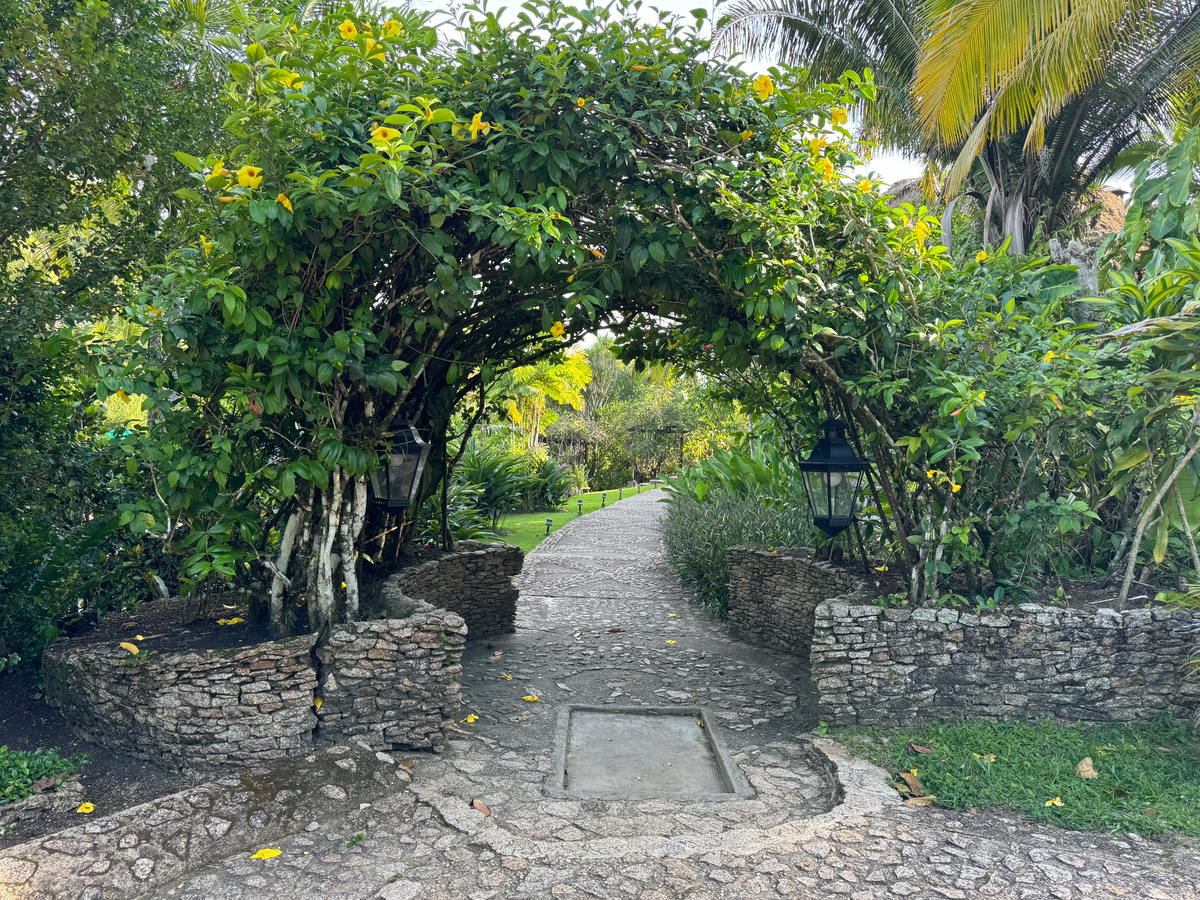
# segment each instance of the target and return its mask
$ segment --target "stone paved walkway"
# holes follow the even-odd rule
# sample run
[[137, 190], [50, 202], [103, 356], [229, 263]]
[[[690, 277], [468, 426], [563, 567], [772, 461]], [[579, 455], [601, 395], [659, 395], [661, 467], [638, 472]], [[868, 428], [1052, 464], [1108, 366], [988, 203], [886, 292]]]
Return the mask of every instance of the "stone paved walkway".
[[[441, 756], [411, 755], [413, 783], [406, 792], [380, 798], [344, 821], [312, 823], [307, 833], [284, 841], [274, 860], [233, 857], [156, 896], [190, 900], [497, 900], [533, 897], [620, 898], [851, 898], [1142, 898], [1200, 900], [1200, 844], [1189, 840], [1162, 845], [1130, 837], [1073, 833], [993, 814], [972, 815], [904, 806], [886, 785], [884, 773], [827, 744], [825, 757], [809, 742], [815, 724], [807, 666], [796, 659], [730, 641], [719, 622], [689, 603], [660, 555], [658, 492], [635, 496], [563, 527], [528, 556], [522, 577], [518, 633], [471, 646], [464, 661], [464, 712], [476, 714]], [[550, 769], [556, 709], [562, 704], [702, 705], [758, 796], [716, 803], [549, 800], [540, 789]], [[835, 764], [846, 795], [831, 797], [830, 760]], [[492, 810], [487, 818], [470, 805], [477, 798]]]

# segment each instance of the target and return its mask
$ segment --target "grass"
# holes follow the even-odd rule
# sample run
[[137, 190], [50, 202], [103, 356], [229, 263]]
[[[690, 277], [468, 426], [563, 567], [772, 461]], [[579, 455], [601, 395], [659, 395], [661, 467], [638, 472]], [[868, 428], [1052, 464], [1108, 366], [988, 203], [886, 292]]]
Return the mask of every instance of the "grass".
[[43, 779], [49, 779], [62, 774], [75, 774], [87, 761], [87, 757], [64, 758], [54, 749], [41, 749], [30, 751], [11, 750], [6, 746], [0, 746], [0, 803], [12, 802], [33, 795], [33, 785]]
[[[887, 769], [894, 776], [915, 770], [927, 794], [935, 795], [938, 807], [957, 809], [1010, 806], [1028, 818], [1070, 829], [1137, 833], [1152, 837], [1171, 831], [1200, 837], [1200, 733], [1190, 725], [1164, 718], [1150, 725], [1097, 728], [1057, 726], [1045, 720], [1032, 727], [1017, 722], [940, 725], [901, 731], [849, 731], [837, 735], [851, 750]], [[1075, 766], [1090, 756], [1098, 776], [1087, 780], [1076, 774]], [[909, 750], [909, 743], [932, 749], [932, 754]]]
[[[601, 508], [601, 491], [576, 495], [568, 499], [564, 508], [559, 510], [509, 514], [501, 522], [498, 537], [507, 543], [517, 545], [527, 553], [547, 537], [545, 519], [553, 519], [552, 533], [579, 516], [577, 501], [583, 500], [582, 510], [584, 515]], [[607, 506], [618, 501], [618, 489], [607, 491]], [[638, 493], [636, 488], [625, 488], [624, 493], [626, 499]], [[651, 490], [653, 486], [643, 484], [642, 491]]]

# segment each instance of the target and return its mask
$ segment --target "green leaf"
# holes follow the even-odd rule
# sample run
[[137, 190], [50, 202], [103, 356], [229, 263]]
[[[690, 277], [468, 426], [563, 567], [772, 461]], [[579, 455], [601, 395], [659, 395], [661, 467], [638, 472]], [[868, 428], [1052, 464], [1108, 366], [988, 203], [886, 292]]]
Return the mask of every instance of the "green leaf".
[[193, 172], [201, 172], [205, 165], [196, 157], [181, 151], [175, 151], [173, 154], [177, 160], [185, 165]]

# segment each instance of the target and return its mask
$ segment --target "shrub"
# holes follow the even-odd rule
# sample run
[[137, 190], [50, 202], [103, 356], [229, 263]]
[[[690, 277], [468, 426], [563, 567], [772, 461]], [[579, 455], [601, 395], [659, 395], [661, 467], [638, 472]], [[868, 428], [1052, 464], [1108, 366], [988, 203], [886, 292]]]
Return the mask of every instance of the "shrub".
[[39, 749], [31, 751], [15, 751], [0, 745], [0, 803], [18, 801], [34, 794], [33, 785], [41, 780], [64, 774], [73, 774], [89, 761], [86, 756], [63, 758], [56, 749]]
[[521, 507], [527, 510], [550, 510], [560, 508], [570, 495], [574, 485], [573, 472], [566, 466], [546, 457], [539, 459], [532, 457], [532, 469], [528, 476], [528, 484], [522, 496]]
[[[478, 508], [478, 499], [484, 492], [481, 486], [464, 482], [456, 478], [452, 480], [447, 495], [447, 521], [453, 540], [473, 540], [488, 541], [496, 539], [496, 535], [489, 529], [491, 519]], [[417, 518], [417, 534], [425, 541], [441, 541], [441, 494], [439, 492], [427, 498], [422, 505]]]
[[520, 454], [492, 446], [481, 445], [472, 439], [455, 470], [456, 477], [466, 484], [480, 489], [473, 502], [476, 509], [489, 518], [492, 531], [496, 529], [502, 514], [518, 507], [525, 492], [534, 483], [525, 472], [527, 463]]
[[760, 485], [748, 485], [737, 491], [722, 486], [706, 491], [704, 500], [680, 492], [669, 498], [667, 515], [662, 526], [667, 559], [692, 593], [723, 616], [728, 612], [729, 589], [728, 572], [725, 554], [728, 548], [741, 545], [769, 547], [812, 547], [812, 526], [806, 502], [802, 496], [791, 499], [780, 499]]

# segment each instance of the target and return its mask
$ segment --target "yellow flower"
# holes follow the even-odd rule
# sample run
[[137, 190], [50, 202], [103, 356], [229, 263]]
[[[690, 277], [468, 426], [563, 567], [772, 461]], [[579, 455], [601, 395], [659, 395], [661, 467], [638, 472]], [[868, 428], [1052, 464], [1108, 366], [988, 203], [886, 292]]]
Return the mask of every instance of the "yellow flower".
[[674, 640], [668, 640], [667, 639], [666, 644], [671, 645], [678, 643]]
[[556, 338], [561, 338], [565, 332], [565, 327], [561, 321], [557, 321], [550, 327], [550, 334]]
[[832, 124], [836, 126], [846, 123], [848, 117], [845, 109], [839, 107], [831, 109], [829, 114]]
[[262, 182], [262, 169], [251, 165], [247, 165], [240, 168], [237, 173], [239, 186], [251, 188], [258, 188]]
[[272, 848], [264, 848], [251, 855], [250, 859], [270, 859], [281, 855], [281, 850]]
[[885, 565], [877, 567], [874, 567], [876, 571], [884, 572], [888, 572], [888, 567], [885, 563]]
[[677, 614], [673, 613], [670, 613], [668, 617], [671, 618], [677, 617]]
[[233, 196], [223, 196], [219, 198], [220, 202], [227, 203], [231, 202], [235, 202], [238, 198]]
[[373, 39], [368, 38], [365, 43], [365, 49], [368, 54], [377, 46], [378, 46], [378, 42]]
[[137, 655], [139, 652], [139, 648], [135, 645], [129, 642], [120, 642], [120, 646], [124, 649], [128, 651], [132, 655]]
[[860, 192], [867, 194], [871, 193], [873, 184], [870, 179], [863, 179], [858, 185]]
[[479, 717], [472, 713], [462, 720], [461, 721], [468, 724], [472, 724], [477, 721]]
[[809, 142], [809, 147], [814, 155], [820, 154], [827, 145], [828, 147], [828, 142], [822, 138], [818, 137], [814, 137]]
[[521, 698], [528, 702], [540, 702], [539, 698], [535, 695], [528, 695]]
[[401, 26], [399, 22], [395, 20], [390, 20], [384, 24], [382, 30], [384, 37], [389, 38], [395, 38], [399, 36], [401, 31]]
[[396, 129], [391, 128], [384, 126], [380, 126], [373, 129], [371, 140], [382, 143], [388, 143], [400, 137], [400, 132]]
[[775, 88], [769, 75], [765, 74], [761, 74], [753, 81], [752, 86], [761, 101], [766, 101], [775, 92]]
[[938, 474], [937, 470], [928, 470], [926, 473], [927, 478], [934, 479]]
[[234, 625], [241, 623], [245, 620], [237, 616], [237, 618], [227, 619], [221, 619], [217, 620], [217, 624], [225, 626]]
[[1043, 362], [1048, 362], [1056, 358], [1059, 356], [1052, 351], [1048, 351], [1043, 358]]
[[603, 258], [604, 254], [601, 252], [593, 248], [589, 248], [590, 252], [592, 253], [594, 257], [599, 258]]
[[482, 131], [484, 135], [488, 134], [492, 126], [482, 121], [482, 113], [475, 113], [471, 122], [468, 127], [471, 133], [472, 140], [477, 139], [478, 133]]
[[505, 680], [510, 681], [513, 679], [513, 676], [505, 674], [502, 674], [500, 677]]
[[816, 167], [817, 171], [821, 174], [823, 181], [827, 183], [831, 182], [835, 179], [834, 166], [830, 160], [823, 158], [817, 162]]
[[634, 65], [630, 67], [634, 71], [644, 71], [648, 68], [643, 65]]
[[1049, 807], [1052, 806], [1056, 807], [1060, 807], [1064, 805], [1062, 800], [1058, 797], [1051, 799], [1044, 804]]
[[356, 26], [351, 20], [347, 19], [339, 26], [339, 32], [342, 38], [346, 40], [352, 40], [357, 36], [358, 32]]
[[585, 107], [587, 103], [589, 98], [579, 97], [581, 98], [577, 98], [577, 107], [581, 108]]
[[915, 226], [914, 230], [919, 244], [924, 244], [928, 238], [929, 234], [929, 226], [922, 221]]
[[206, 257], [208, 257], [212, 248], [215, 246], [215, 242], [208, 240], [205, 236], [201, 234], [199, 240], [201, 246]]
[[277, 202], [285, 208], [289, 212], [293, 212], [293, 207], [288, 197], [285, 194], [281, 193], [277, 195]]
[[961, 485], [956, 483], [951, 485], [952, 493], [958, 493], [961, 489]]
[[301, 77], [292, 71], [281, 78], [282, 83], [289, 88], [297, 90], [302, 86], [303, 82], [300, 78]]
[[983, 263], [988, 257], [987, 251], [982, 250], [976, 254], [975, 259], [976, 263]]
[[569, 284], [573, 283], [574, 278], [574, 274], [572, 274], [567, 278], [567, 283]]
[[323, 704], [323, 696], [315, 696], [313, 703], [314, 707], [319, 710]]
[[95, 808], [93, 804], [89, 802], [84, 802], [76, 811], [78, 813], [89, 814], [93, 812]]
[[747, 129], [740, 132], [740, 137], [743, 142], [749, 141], [754, 135], [754, 131]]
[[205, 179], [206, 186], [212, 187], [219, 182], [222, 186], [229, 171], [223, 167], [223, 160], [218, 160], [214, 165], [211, 172]]

